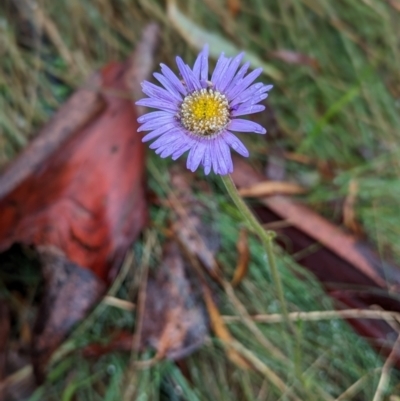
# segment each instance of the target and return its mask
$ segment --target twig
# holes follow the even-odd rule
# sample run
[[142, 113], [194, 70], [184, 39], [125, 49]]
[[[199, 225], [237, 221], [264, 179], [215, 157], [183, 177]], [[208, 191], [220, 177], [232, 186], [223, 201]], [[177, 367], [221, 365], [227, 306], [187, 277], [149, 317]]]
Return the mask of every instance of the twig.
[[342, 401], [351, 399], [360, 389], [361, 386], [368, 377], [372, 374], [377, 372], [381, 370], [381, 368], [376, 368], [360, 378], [344, 391], [340, 396], [335, 399], [335, 401]]
[[383, 400], [384, 393], [387, 387], [389, 380], [390, 376], [390, 372], [398, 355], [398, 351], [400, 347], [400, 335], [399, 335], [391, 351], [382, 368], [380, 379], [374, 396], [373, 401], [379, 401]]
[[[389, 322], [400, 322], [400, 313], [396, 312], [375, 310], [351, 309], [346, 310], [336, 311], [323, 311], [301, 312], [292, 312], [288, 314], [288, 318], [292, 321], [313, 321], [337, 319], [355, 319], [359, 318], [368, 319], [384, 320]], [[272, 324], [277, 323], [281, 323], [285, 321], [285, 317], [280, 314], [260, 314], [256, 315], [252, 315], [251, 318], [255, 322]], [[231, 316], [225, 315], [223, 317], [226, 323], [242, 322], [242, 318], [238, 316]]]
[[292, 400], [297, 401], [301, 400], [289, 389], [281, 378], [271, 369], [247, 348], [237, 341], [233, 340], [227, 344], [236, 350], [240, 354], [244, 357], [252, 364], [254, 368], [264, 375], [272, 384], [282, 392], [287, 394]]
[[112, 306], [117, 308], [131, 312], [135, 309], [135, 304], [129, 301], [118, 298], [113, 296], [108, 295], [103, 298], [103, 303], [108, 306]]

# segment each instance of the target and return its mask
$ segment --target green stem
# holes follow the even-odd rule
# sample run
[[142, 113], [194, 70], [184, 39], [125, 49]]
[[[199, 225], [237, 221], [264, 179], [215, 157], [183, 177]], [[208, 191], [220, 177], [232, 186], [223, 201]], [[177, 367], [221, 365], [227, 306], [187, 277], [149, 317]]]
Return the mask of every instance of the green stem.
[[272, 276], [280, 304], [282, 313], [288, 326], [291, 330], [295, 331], [292, 323], [289, 318], [286, 303], [284, 296], [283, 288], [279, 273], [277, 268], [273, 251], [273, 238], [275, 237], [275, 233], [271, 231], [266, 231], [258, 221], [254, 215], [250, 210], [238, 192], [236, 187], [230, 175], [225, 175], [221, 177], [227, 191], [235, 204], [247, 221], [250, 226], [262, 241], [265, 247]]

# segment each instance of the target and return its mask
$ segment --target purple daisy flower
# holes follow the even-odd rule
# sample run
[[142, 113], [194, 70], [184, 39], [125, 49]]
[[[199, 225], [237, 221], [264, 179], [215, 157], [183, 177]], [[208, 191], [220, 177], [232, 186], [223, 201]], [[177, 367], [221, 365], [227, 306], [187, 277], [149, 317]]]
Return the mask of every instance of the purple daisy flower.
[[160, 82], [163, 88], [146, 81], [142, 82], [142, 90], [149, 97], [140, 100], [135, 104], [160, 110], [145, 114], [137, 120], [142, 124], [138, 131], [152, 131], [142, 138], [143, 142], [157, 138], [149, 147], [163, 158], [170, 156], [175, 160], [188, 150], [187, 168], [194, 172], [202, 163], [206, 175], [213, 169], [216, 174], [225, 175], [231, 173], [233, 169], [230, 147], [243, 156], [248, 157], [249, 153], [245, 146], [231, 131], [265, 134], [266, 130], [259, 124], [238, 117], [263, 111], [265, 106], [257, 104], [267, 97], [272, 85], [253, 83], [263, 70], [259, 68], [246, 75], [250, 63], [245, 64], [239, 69], [244, 53], [232, 58], [226, 58], [222, 52], [209, 81], [208, 72], [208, 46], [206, 45], [198, 56], [192, 69], [179, 57], [175, 58], [182, 80], [181, 80], [165, 65], [161, 63], [161, 73], [154, 73], [154, 77]]

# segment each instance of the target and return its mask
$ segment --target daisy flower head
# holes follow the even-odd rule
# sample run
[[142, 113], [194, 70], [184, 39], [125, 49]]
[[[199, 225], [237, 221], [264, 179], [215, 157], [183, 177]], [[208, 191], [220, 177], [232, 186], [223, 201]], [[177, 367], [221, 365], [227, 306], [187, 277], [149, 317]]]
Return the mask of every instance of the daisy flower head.
[[187, 168], [194, 172], [201, 164], [204, 168], [205, 174], [209, 174], [212, 168], [215, 174], [226, 175], [233, 171], [230, 147], [246, 158], [250, 155], [243, 143], [231, 132], [252, 132], [265, 135], [266, 131], [260, 124], [239, 117], [263, 111], [266, 107], [258, 103], [267, 97], [272, 86], [261, 83], [253, 83], [263, 70], [259, 68], [246, 75], [249, 66], [247, 62], [239, 69], [244, 53], [242, 53], [233, 58], [226, 58], [222, 52], [210, 77], [208, 71], [208, 46], [206, 45], [198, 56], [192, 69], [179, 57], [175, 58], [181, 76], [180, 80], [167, 65], [161, 64], [161, 73], [154, 73], [154, 76], [163, 87], [158, 86], [146, 81], [142, 82], [142, 90], [149, 97], [140, 100], [135, 104], [159, 110], [142, 115], [138, 120], [141, 125], [138, 131], [150, 131], [141, 140], [145, 142], [156, 139], [149, 147], [163, 158], [170, 156], [175, 160], [188, 151]]

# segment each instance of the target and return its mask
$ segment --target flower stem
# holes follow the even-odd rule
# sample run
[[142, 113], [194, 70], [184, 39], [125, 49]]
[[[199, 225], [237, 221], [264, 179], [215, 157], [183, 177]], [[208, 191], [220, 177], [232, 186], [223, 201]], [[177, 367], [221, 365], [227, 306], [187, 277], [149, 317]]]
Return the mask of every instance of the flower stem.
[[238, 192], [236, 187], [230, 175], [223, 175], [221, 177], [227, 191], [234, 203], [243, 215], [250, 226], [262, 241], [265, 247], [272, 278], [276, 288], [276, 290], [280, 304], [282, 314], [287, 324], [292, 331], [295, 331], [292, 323], [289, 318], [286, 303], [284, 296], [283, 288], [273, 252], [273, 238], [275, 237], [275, 233], [271, 231], [266, 231], [258, 221], [254, 215], [250, 210]]

